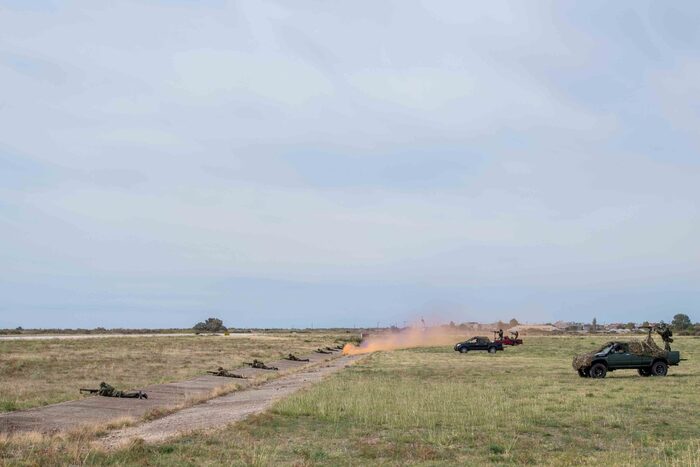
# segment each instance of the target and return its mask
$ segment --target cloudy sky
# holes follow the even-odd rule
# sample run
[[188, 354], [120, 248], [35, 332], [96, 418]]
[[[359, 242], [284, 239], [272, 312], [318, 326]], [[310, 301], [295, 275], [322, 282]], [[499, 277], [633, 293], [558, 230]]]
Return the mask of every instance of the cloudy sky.
[[517, 318], [522, 321], [669, 319], [680, 311], [699, 321], [700, 293], [700, 4], [696, 2], [589, 1], [585, 2], [295, 1], [153, 1], [128, 2], [0, 0], [0, 327], [153, 327], [188, 326], [208, 316], [220, 316], [231, 326], [353, 326], [400, 323], [421, 316], [461, 321]]

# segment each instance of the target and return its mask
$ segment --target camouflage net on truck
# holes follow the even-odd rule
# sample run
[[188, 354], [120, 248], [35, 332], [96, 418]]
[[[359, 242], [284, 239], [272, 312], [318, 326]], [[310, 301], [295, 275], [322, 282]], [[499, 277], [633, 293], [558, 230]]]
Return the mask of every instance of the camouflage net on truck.
[[[658, 357], [666, 357], [666, 351], [658, 346], [650, 336], [643, 340], [636, 340], [625, 342], [628, 346], [629, 352], [634, 355]], [[584, 354], [581, 354], [574, 356], [572, 364], [573, 368], [577, 371], [589, 367], [597, 354], [607, 347], [614, 344], [614, 342], [608, 342], [596, 351]]]

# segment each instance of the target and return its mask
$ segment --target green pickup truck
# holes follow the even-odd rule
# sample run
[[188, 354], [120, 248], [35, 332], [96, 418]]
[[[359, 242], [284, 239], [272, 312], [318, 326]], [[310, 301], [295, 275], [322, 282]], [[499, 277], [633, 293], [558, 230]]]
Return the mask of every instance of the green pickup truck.
[[678, 365], [681, 359], [678, 351], [667, 351], [656, 347], [652, 349], [646, 348], [640, 350], [639, 342], [609, 342], [597, 351], [586, 354], [574, 356], [573, 367], [581, 377], [604, 378], [608, 372], [623, 369], [636, 369], [641, 376], [666, 376], [669, 366]]

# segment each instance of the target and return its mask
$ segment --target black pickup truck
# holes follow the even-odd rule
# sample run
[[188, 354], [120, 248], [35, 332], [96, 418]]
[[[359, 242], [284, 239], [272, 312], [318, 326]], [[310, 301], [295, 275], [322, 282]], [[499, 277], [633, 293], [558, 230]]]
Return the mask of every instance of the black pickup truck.
[[492, 342], [487, 337], [477, 336], [462, 342], [457, 343], [454, 347], [454, 350], [462, 353], [466, 353], [470, 351], [487, 351], [493, 354], [504, 349], [503, 347], [503, 343], [499, 341]]

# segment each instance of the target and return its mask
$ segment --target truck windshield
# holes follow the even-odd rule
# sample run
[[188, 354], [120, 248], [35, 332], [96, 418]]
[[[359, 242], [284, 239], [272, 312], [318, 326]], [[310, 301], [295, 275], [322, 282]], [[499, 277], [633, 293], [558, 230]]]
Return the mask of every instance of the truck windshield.
[[609, 344], [600, 349], [597, 353], [602, 354], [606, 354], [610, 351], [613, 346], [612, 344]]

